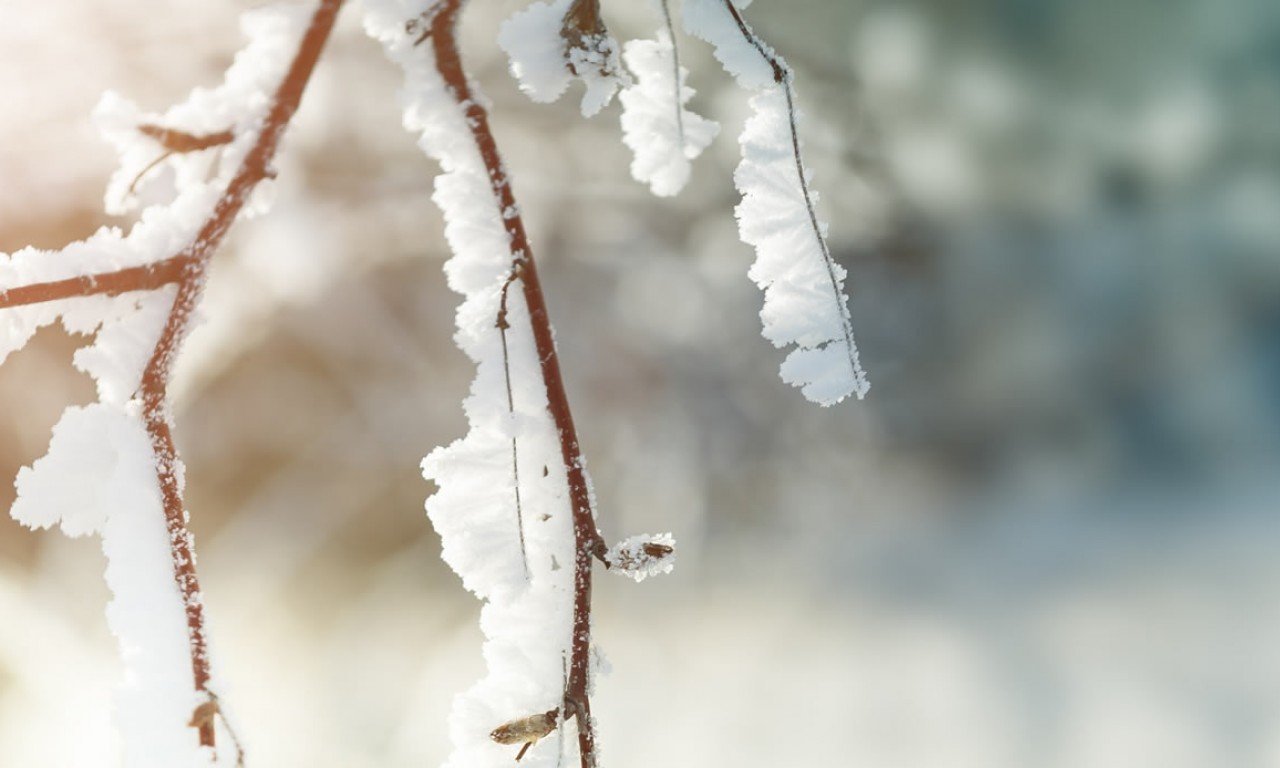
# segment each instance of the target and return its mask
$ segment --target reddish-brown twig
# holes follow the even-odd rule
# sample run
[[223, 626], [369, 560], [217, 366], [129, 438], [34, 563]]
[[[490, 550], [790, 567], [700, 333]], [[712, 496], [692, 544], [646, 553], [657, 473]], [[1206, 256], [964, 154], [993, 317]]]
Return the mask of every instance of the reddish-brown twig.
[[136, 125], [136, 130], [162, 146], [166, 150], [142, 169], [135, 177], [128, 188], [128, 194], [132, 194], [137, 185], [146, 174], [172, 155], [190, 153], [228, 144], [234, 140], [234, 133], [229, 130], [206, 134], [194, 134], [177, 129], [153, 124]]
[[572, 509], [575, 550], [573, 623], [568, 678], [563, 697], [564, 717], [576, 717], [582, 768], [595, 767], [595, 738], [588, 697], [591, 622], [592, 556], [603, 559], [606, 546], [596, 527], [577, 434], [565, 391], [547, 307], [531, 249], [510, 184], [509, 178], [489, 125], [487, 113], [480, 100], [473, 98], [453, 32], [464, 0], [444, 0], [433, 8], [429, 32], [418, 39], [431, 41], [438, 70], [464, 115], [488, 175], [498, 209], [509, 213], [501, 218], [510, 239], [513, 272], [521, 283], [548, 402], [548, 410], [557, 429]]
[[104, 273], [80, 276], [54, 281], [30, 284], [7, 289], [0, 289], [0, 309], [47, 302], [63, 299], [96, 295], [112, 296], [134, 291], [154, 290], [163, 286], [180, 282], [184, 272], [192, 263], [192, 258], [185, 256], [176, 256], [165, 260], [141, 266]]
[[[0, 292], [0, 309], [54, 300], [99, 294], [112, 295], [177, 283], [178, 290], [161, 335], [145, 367], [139, 388], [145, 424], [152, 445], [175, 573], [187, 619], [190, 654], [195, 690], [208, 694], [210, 703], [217, 699], [209, 689], [210, 671], [199, 582], [181, 492], [177, 454], [172, 435], [167, 391], [173, 359], [187, 331], [193, 311], [199, 300], [208, 263], [256, 185], [272, 175], [270, 164], [328, 38], [342, 0], [321, 0], [286, 74], [275, 94], [254, 144], [192, 242], [177, 255], [154, 264], [98, 274], [11, 288]], [[153, 126], [142, 126], [138, 129], [172, 151], [192, 151], [226, 143], [230, 137], [224, 133], [196, 136]], [[193, 718], [201, 746], [215, 745], [214, 717]]]
[[[200, 297], [208, 262], [256, 185], [271, 174], [270, 165], [283, 134], [297, 108], [324, 45], [328, 38], [342, 0], [321, 0], [283, 81], [277, 90], [256, 141], [192, 243], [181, 253], [193, 261], [185, 272], [164, 328], [143, 373], [140, 388], [145, 423], [157, 461], [157, 473], [177, 581], [187, 618], [193, 676], [196, 690], [207, 691], [210, 673], [203, 615], [203, 606], [180, 485], [176, 449], [172, 436], [167, 392], [172, 363]], [[211, 722], [200, 725], [200, 743], [208, 747], [214, 745], [214, 730]]]

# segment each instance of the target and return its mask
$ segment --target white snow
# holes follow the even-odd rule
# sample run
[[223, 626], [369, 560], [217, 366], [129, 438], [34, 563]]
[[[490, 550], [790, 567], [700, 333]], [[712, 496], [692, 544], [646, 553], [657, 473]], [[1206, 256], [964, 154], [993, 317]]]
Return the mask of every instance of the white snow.
[[584, 38], [582, 46], [571, 48], [567, 53], [568, 61], [576, 75], [585, 84], [585, 90], [581, 103], [581, 111], [584, 117], [591, 117], [607, 106], [619, 88], [627, 85], [629, 80], [619, 62], [618, 45], [611, 36], [600, 34]]
[[565, 42], [560, 33], [563, 18], [572, 0], [554, 0], [554, 2], [535, 2], [508, 18], [499, 28], [498, 45], [509, 55], [511, 74], [518, 80], [520, 89], [536, 102], [547, 103], [557, 100], [567, 89], [573, 77], [565, 63]]
[[622, 109], [621, 123], [624, 141], [634, 154], [630, 172], [637, 181], [648, 183], [653, 195], [670, 196], [677, 194], [686, 184], [691, 172], [691, 161], [698, 156], [718, 133], [719, 125], [690, 111], [685, 106], [695, 91], [684, 84], [688, 70], [679, 66], [679, 91], [678, 95], [674, 62], [675, 49], [669, 33], [664, 29], [658, 31], [654, 40], [636, 40], [625, 43], [623, 59], [634, 76], [634, 83], [618, 94]]
[[[796, 346], [779, 369], [784, 381], [800, 388], [807, 399], [827, 407], [855, 393], [861, 399], [870, 388], [853, 337], [844, 284], [845, 270], [831, 257], [826, 240], [826, 223], [817, 218], [818, 194], [809, 187], [811, 173], [800, 165], [802, 143], [795, 129], [801, 113], [793, 108], [794, 92], [790, 70], [781, 58], [757, 38], [749, 41], [729, 12], [724, 0], [685, 0], [683, 20], [688, 32], [714, 45], [716, 57], [743, 88], [756, 92], [749, 101], [753, 111], [739, 139], [742, 159], [733, 177], [743, 198], [736, 209], [740, 238], [756, 248], [757, 258], [748, 274], [765, 293], [762, 311], [763, 335], [777, 347]], [[777, 83], [770, 57], [777, 63], [784, 77]]]
[[136, 404], [95, 403], [88, 406], [67, 408], [54, 430], [48, 454], [18, 474], [12, 516], [32, 528], [46, 528], [57, 523], [69, 537], [100, 533], [107, 562], [105, 578], [114, 598], [107, 608], [108, 625], [118, 639], [126, 673], [116, 695], [116, 720], [125, 749], [124, 765], [133, 768], [161, 768], [211, 765], [210, 755], [197, 744], [196, 731], [186, 725], [193, 709], [202, 700], [192, 685], [185, 613], [175, 579], [150, 442]]
[[[726, 0], [682, 0], [682, 22], [686, 32], [711, 44], [716, 58], [744, 89], [757, 90], [774, 82], [773, 72], [769, 64], [742, 34], [725, 5]], [[734, 4], [740, 11], [748, 7], [749, 3], [740, 1]], [[766, 45], [765, 50], [771, 55], [777, 55]]]

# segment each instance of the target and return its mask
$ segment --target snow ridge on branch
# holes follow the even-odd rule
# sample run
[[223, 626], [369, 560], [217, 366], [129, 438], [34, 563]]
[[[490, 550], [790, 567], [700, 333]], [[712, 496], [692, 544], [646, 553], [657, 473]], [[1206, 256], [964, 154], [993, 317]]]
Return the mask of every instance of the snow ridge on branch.
[[[533, 713], [561, 710], [568, 672], [574, 599], [575, 555], [572, 512], [557, 430], [551, 419], [531, 330], [528, 305], [514, 285], [512, 243], [504, 224], [504, 212], [492, 191], [490, 174], [469, 130], [466, 104], [459, 105], [439, 71], [431, 45], [414, 43], [432, 20], [436, 3], [366, 0], [365, 28], [406, 72], [402, 95], [405, 128], [420, 135], [419, 146], [442, 165], [432, 198], [445, 214], [445, 234], [454, 255], [444, 266], [450, 287], [465, 297], [457, 311], [456, 343], [476, 364], [476, 376], [463, 406], [470, 424], [467, 436], [431, 453], [423, 462], [424, 475], [439, 487], [426, 503], [427, 513], [443, 542], [443, 556], [469, 589], [485, 601], [481, 614], [487, 675], [456, 698], [449, 723], [454, 749], [445, 765], [451, 768], [508, 768], [513, 752], [492, 735], [496, 725], [519, 721]], [[529, 751], [520, 765], [548, 768], [573, 755], [573, 739], [565, 736], [563, 718], [557, 734]]]
[[752, 32], [732, 0], [684, 0], [683, 22], [687, 32], [712, 44], [716, 58], [743, 88], [754, 92], [750, 102], [753, 112], [739, 139], [742, 159], [733, 178], [743, 198], [736, 211], [741, 239], [756, 248], [757, 258], [748, 274], [766, 294], [762, 311], [763, 335], [777, 347], [795, 345], [779, 369], [784, 381], [801, 388], [807, 399], [827, 407], [853, 394], [862, 399], [869, 387], [854, 339], [844, 286], [846, 270], [833, 259], [826, 241], [827, 225], [816, 216], [817, 193], [810, 188], [810, 171], [804, 166], [797, 126], [800, 114], [795, 105], [793, 75], [786, 62]]

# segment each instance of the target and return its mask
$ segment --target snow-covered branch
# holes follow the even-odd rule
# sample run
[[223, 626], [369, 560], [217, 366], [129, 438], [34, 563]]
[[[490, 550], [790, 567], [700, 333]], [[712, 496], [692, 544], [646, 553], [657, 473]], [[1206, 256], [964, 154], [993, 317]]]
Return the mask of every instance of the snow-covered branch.
[[783, 380], [800, 387], [807, 398], [826, 407], [854, 393], [861, 399], [870, 388], [855, 344], [844, 287], [845, 269], [833, 259], [826, 238], [827, 225], [817, 215], [818, 194], [810, 188], [810, 172], [803, 162], [792, 71], [781, 57], [751, 30], [732, 0], [685, 0], [683, 19], [686, 31], [714, 45], [715, 56], [742, 87], [755, 92], [750, 102], [754, 113], [740, 136], [742, 160], [733, 178], [743, 198], [736, 211], [741, 239], [756, 248], [758, 258], [748, 274], [764, 290], [763, 335], [777, 347], [796, 345], [780, 367]]
[[[445, 559], [484, 603], [481, 619], [489, 674], [457, 699], [449, 724], [455, 749], [447, 764], [455, 768], [510, 765], [509, 745], [522, 744], [517, 757], [534, 766], [561, 765], [572, 745], [565, 728], [576, 730], [577, 760], [583, 768], [596, 766], [597, 745], [589, 698], [597, 656], [591, 641], [592, 560], [606, 562], [607, 547], [596, 527], [594, 499], [565, 390], [547, 307], [527, 233], [480, 94], [465, 73], [454, 35], [462, 0], [427, 2], [369, 1], [366, 28], [405, 70], [405, 126], [421, 135], [420, 146], [440, 163], [444, 173], [436, 179], [434, 199], [446, 216], [446, 236], [455, 255], [445, 266], [450, 285], [465, 297], [457, 315], [459, 345], [477, 364], [476, 378], [464, 405], [471, 428], [466, 437], [427, 456], [423, 473], [440, 487], [427, 503], [428, 514], [443, 539]], [[503, 28], [508, 43], [540, 43], [512, 53], [518, 75], [539, 94], [554, 98], [569, 82], [564, 72], [583, 76], [584, 68], [570, 29], [601, 29], [595, 2], [548, 5], [539, 2]], [[538, 747], [555, 731], [554, 747]]]
[[[33, 528], [60, 526], [67, 535], [101, 534], [113, 598], [107, 613], [128, 668], [117, 711], [130, 766], [207, 766], [239, 747], [214, 683], [195, 555], [183, 499], [184, 470], [172, 435], [170, 381], [174, 360], [194, 320], [211, 258], [235, 220], [265, 209], [277, 151], [343, 2], [321, 0], [300, 6], [249, 13], [243, 23], [250, 39], [217, 88], [199, 90], [163, 113], [148, 114], [115, 94], [105, 95], [94, 118], [121, 158], [106, 192], [108, 212], [141, 211], [129, 232], [108, 228], [53, 253], [29, 249], [0, 257], [0, 361], [53, 321], [96, 338], [73, 361], [97, 381], [99, 402], [68, 409], [54, 429], [48, 454], [20, 473], [13, 517]], [[464, 408], [470, 426], [465, 437], [426, 456], [422, 471], [439, 486], [425, 507], [442, 540], [444, 558], [481, 600], [487, 675], [456, 699], [451, 719], [452, 768], [506, 768], [513, 758], [528, 766], [596, 768], [599, 750], [590, 699], [601, 658], [591, 639], [594, 563], [637, 581], [671, 571], [676, 554], [671, 534], [633, 536], [609, 547], [598, 529], [595, 497], [582, 454], [536, 261], [507, 169], [496, 144], [485, 100], [465, 71], [454, 32], [465, 0], [366, 0], [365, 28], [404, 70], [404, 123], [441, 167], [434, 193], [454, 255], [444, 267], [450, 286], [462, 295], [455, 339], [477, 368]], [[707, 41], [742, 86], [755, 91], [735, 181], [744, 198], [737, 209], [741, 237], [758, 250], [750, 275], [765, 290], [764, 335], [778, 346], [794, 345], [781, 374], [823, 406], [866, 391], [842, 286], [846, 272], [832, 258], [802, 157], [791, 69], [750, 30], [732, 0], [684, 0], [684, 27]], [[633, 152], [632, 174], [659, 196], [675, 195], [688, 181], [691, 163], [715, 137], [719, 126], [691, 112], [668, 0], [655, 0], [663, 21], [654, 38], [619, 45], [603, 24], [599, 0], [537, 0], [506, 22], [497, 35], [522, 89], [538, 102], [556, 100], [577, 79], [585, 83], [581, 112], [590, 117], [621, 91], [623, 139]]]
[[20, 472], [13, 517], [34, 528], [58, 525], [70, 536], [100, 533], [107, 558], [106, 579], [114, 597], [106, 613], [128, 667], [115, 712], [130, 766], [203, 766], [216, 760], [216, 726], [222, 715], [213, 685], [195, 555], [182, 496], [184, 470], [173, 443], [167, 391], [171, 367], [200, 298], [208, 263], [235, 219], [253, 210], [255, 189], [273, 174], [270, 165], [331, 30], [341, 0], [322, 0], [319, 4], [264, 10], [243, 17], [250, 44], [239, 53], [219, 88], [198, 90], [162, 115], [144, 116], [121, 98], [108, 93], [96, 113], [100, 127], [121, 153], [122, 163], [108, 189], [108, 209], [121, 210], [138, 203], [133, 194], [148, 173], [165, 161], [169, 190], [150, 190], [152, 199], [128, 234], [110, 228], [52, 253], [29, 248], [0, 259], [0, 359], [24, 345], [40, 327], [60, 320], [70, 332], [97, 333], [94, 343], [76, 354], [75, 365], [95, 378], [100, 401], [86, 407], [69, 408], [55, 427], [48, 454]]

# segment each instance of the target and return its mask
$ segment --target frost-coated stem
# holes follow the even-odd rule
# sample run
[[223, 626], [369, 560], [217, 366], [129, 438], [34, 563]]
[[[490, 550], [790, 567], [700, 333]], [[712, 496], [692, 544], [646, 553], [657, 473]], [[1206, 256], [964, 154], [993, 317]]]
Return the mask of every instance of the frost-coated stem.
[[840, 307], [843, 334], [851, 373], [854, 382], [862, 378], [851, 322], [836, 272], [835, 263], [817, 217], [802, 156], [797, 125], [792, 82], [793, 74], [788, 65], [772, 53], [745, 21], [732, 0], [722, 0], [744, 38], [760, 55], [772, 70], [774, 81], [782, 88], [786, 101], [792, 151], [800, 188], [813, 234], [821, 252], [836, 304]]
[[669, 0], [659, 0], [661, 10], [665, 27], [671, 41], [673, 90], [675, 95], [674, 104], [679, 149], [682, 153], [685, 149], [686, 145], [683, 114], [684, 109], [681, 99], [681, 90], [683, 86], [678, 44], [669, 6]]
[[[127, 292], [153, 290], [172, 284], [179, 286], [163, 329], [143, 371], [137, 394], [142, 399], [144, 423], [152, 448], [174, 572], [186, 617], [194, 689], [208, 695], [208, 710], [196, 709], [191, 724], [199, 730], [199, 743], [204, 747], [215, 747], [215, 714], [219, 714], [216, 692], [209, 690], [210, 668], [201, 595], [187, 513], [182, 499], [182, 470], [173, 439], [168, 390], [172, 364], [201, 296], [208, 263], [259, 182], [274, 175], [270, 167], [282, 136], [298, 106], [343, 0], [321, 0], [264, 118], [254, 143], [191, 243], [175, 256], [145, 265], [0, 290], [0, 309], [95, 295], [115, 296]], [[228, 139], [220, 133], [213, 137], [191, 137], [198, 141], [225, 143]], [[178, 141], [187, 137], [175, 132]]]
[[[215, 747], [215, 720], [220, 711], [217, 693], [209, 689], [210, 671], [202, 601], [187, 513], [182, 498], [182, 469], [173, 439], [168, 390], [172, 364], [201, 296], [208, 263], [259, 182], [274, 175], [270, 167], [282, 135], [296, 111], [343, 0], [321, 0], [285, 74], [275, 92], [253, 144], [192, 241], [176, 255], [144, 265], [26, 285], [0, 290], [0, 309], [95, 295], [113, 296], [134, 291], [150, 291], [175, 283], [178, 289], [161, 334], [147, 361], [136, 393], [142, 401], [142, 414], [153, 455], [174, 572], [186, 619], [194, 688], [208, 697], [192, 714], [190, 725], [197, 728], [201, 747]], [[232, 140], [231, 132], [199, 136], [143, 124], [138, 130], [170, 148], [169, 153], [220, 145]], [[238, 741], [233, 734], [239, 766], [244, 759]]]
[[[284, 130], [298, 107], [303, 92], [331, 30], [342, 0], [321, 0], [288, 71], [278, 90], [253, 146], [193, 242], [176, 258], [184, 260], [178, 291], [163, 330], [143, 372], [140, 386], [145, 424], [155, 454], [157, 479], [160, 486], [175, 575], [186, 614], [194, 685], [197, 691], [208, 692], [210, 672], [201, 596], [191, 538], [181, 492], [180, 470], [172, 433], [167, 392], [173, 360], [189, 326], [193, 310], [199, 301], [208, 263], [256, 184], [271, 175], [269, 168]], [[200, 745], [214, 747], [214, 722], [210, 719], [199, 724]]]
[[184, 254], [150, 264], [104, 273], [80, 276], [54, 281], [30, 284], [0, 291], [0, 309], [41, 303], [69, 298], [96, 295], [113, 296], [133, 291], [152, 290], [181, 281], [186, 270], [193, 260]]
[[513, 273], [521, 283], [546, 391], [549, 412], [557, 430], [572, 508], [575, 545], [574, 605], [571, 650], [563, 703], [564, 717], [576, 717], [582, 768], [595, 768], [595, 734], [589, 705], [590, 623], [593, 556], [602, 558], [606, 548], [596, 526], [579, 444], [558, 361], [550, 319], [528, 238], [484, 107], [473, 98], [455, 38], [455, 25], [464, 0], [442, 0], [431, 20], [430, 38], [439, 72], [465, 116], [474, 141], [484, 163], [499, 211], [511, 212], [501, 218], [510, 240]]
[[[507, 332], [510, 328], [507, 318], [507, 304], [510, 285], [516, 278], [518, 273], [514, 270], [503, 286], [501, 292], [500, 307], [496, 323], [501, 338], [504, 378], [509, 414], [514, 416], [515, 412], [514, 396], [511, 377], [510, 360]], [[513, 487], [522, 564], [526, 580], [530, 580], [532, 576], [529, 566], [525, 535], [524, 519], [519, 468], [518, 438], [512, 436], [511, 443]]]

